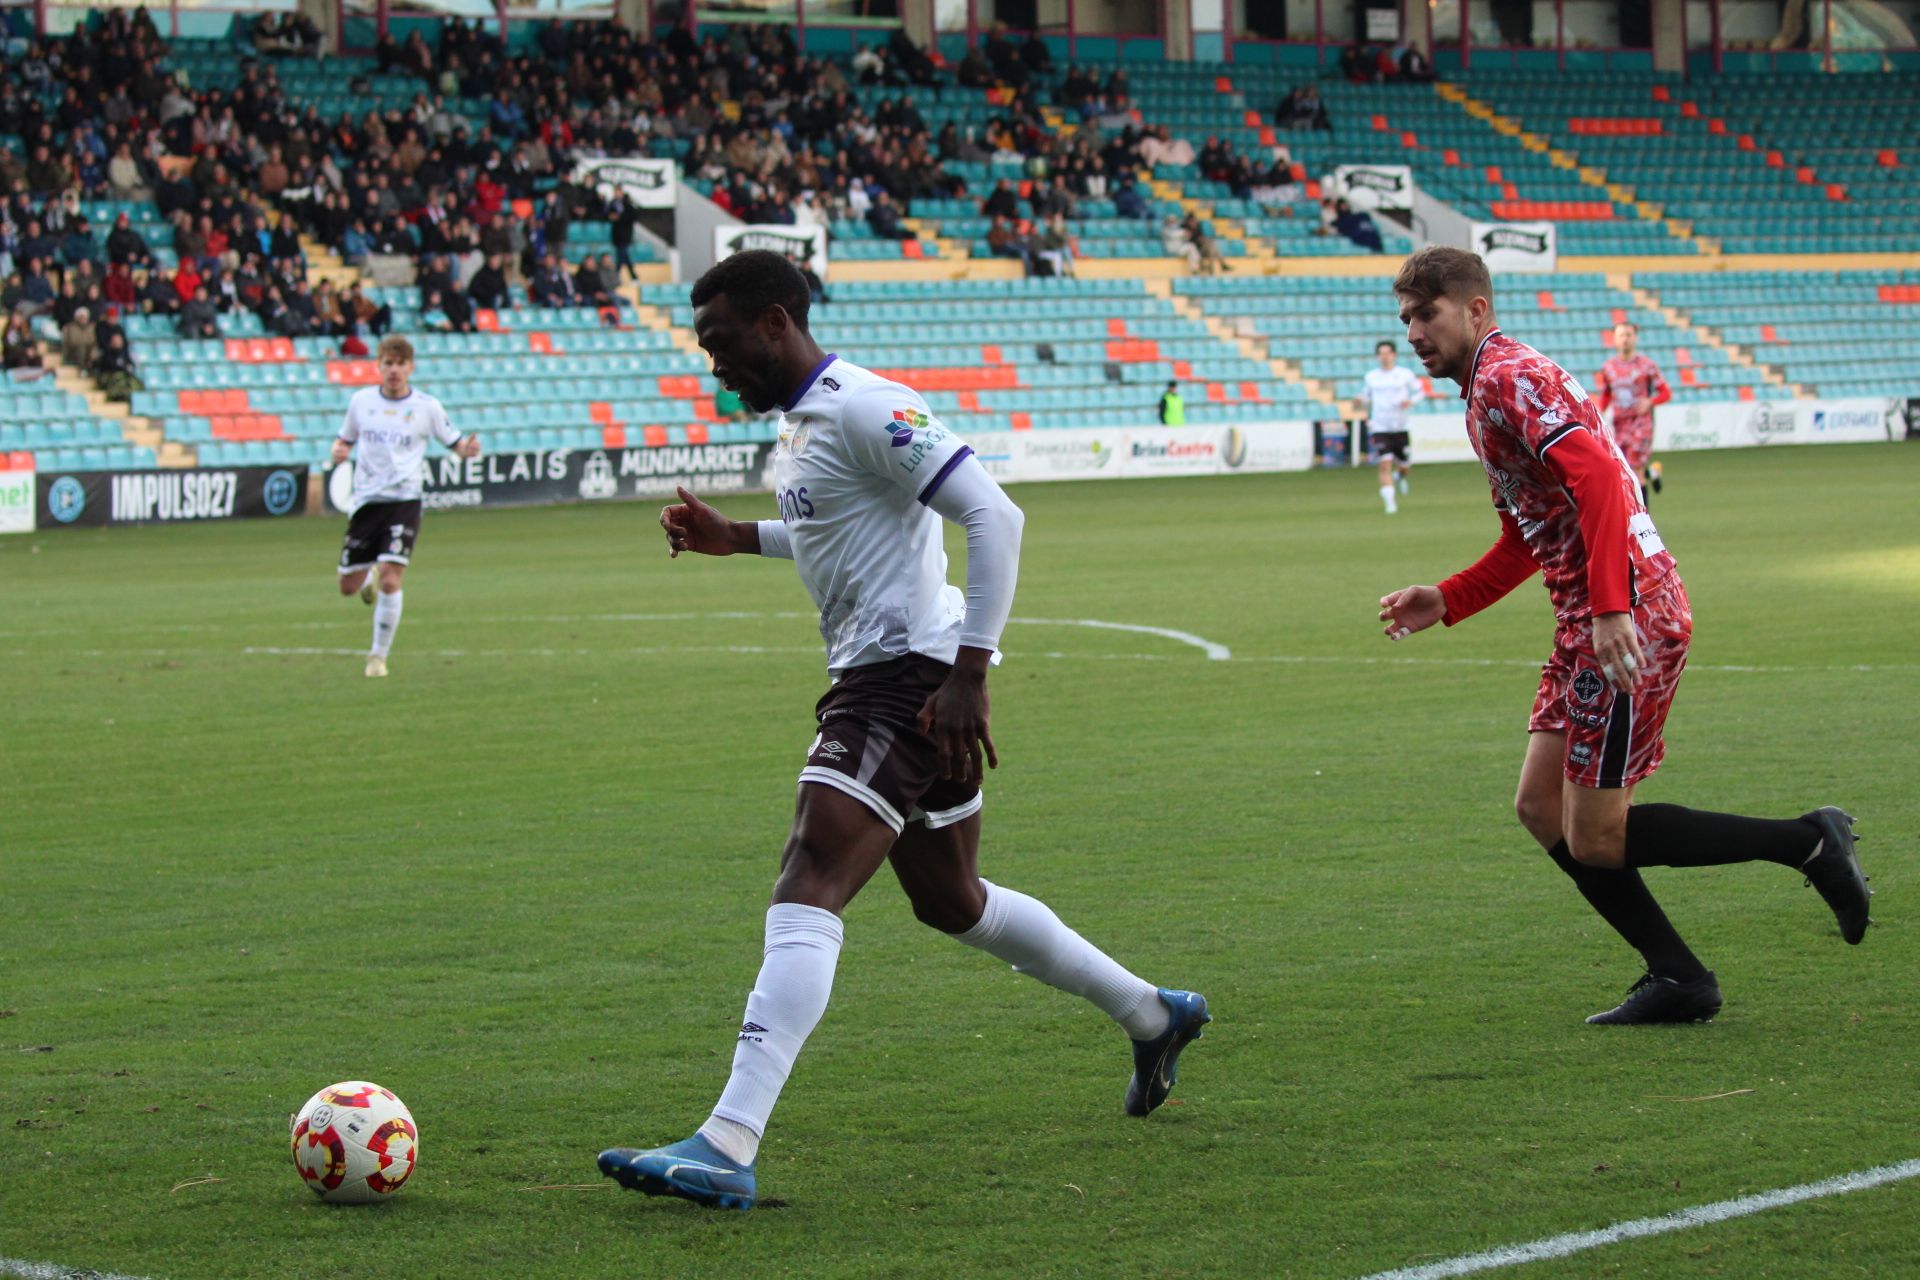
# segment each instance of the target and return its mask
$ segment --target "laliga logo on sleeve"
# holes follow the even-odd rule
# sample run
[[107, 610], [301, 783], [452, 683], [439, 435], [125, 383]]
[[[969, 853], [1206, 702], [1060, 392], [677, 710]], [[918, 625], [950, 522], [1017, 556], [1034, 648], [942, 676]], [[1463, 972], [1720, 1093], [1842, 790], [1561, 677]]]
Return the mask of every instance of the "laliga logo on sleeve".
[[924, 429], [929, 423], [926, 415], [913, 410], [895, 410], [892, 416], [894, 421], [886, 426], [891, 436], [891, 446], [897, 448], [906, 447], [912, 443], [915, 429]]

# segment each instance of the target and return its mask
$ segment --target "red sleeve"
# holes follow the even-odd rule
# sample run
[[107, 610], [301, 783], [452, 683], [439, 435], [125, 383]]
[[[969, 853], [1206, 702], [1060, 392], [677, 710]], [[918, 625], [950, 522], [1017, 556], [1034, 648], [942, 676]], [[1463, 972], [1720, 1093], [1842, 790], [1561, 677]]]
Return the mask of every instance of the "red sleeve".
[[1588, 594], [1592, 615], [1629, 611], [1631, 603], [1631, 568], [1628, 502], [1620, 462], [1601, 445], [1598, 435], [1588, 428], [1570, 427], [1551, 440], [1542, 459], [1573, 495], [1588, 563]]
[[1653, 405], [1668, 403], [1672, 398], [1671, 388], [1656, 366], [1651, 371], [1651, 397]]
[[1438, 585], [1446, 605], [1443, 621], [1450, 627], [1487, 608], [1532, 576], [1539, 569], [1512, 514], [1502, 509], [1499, 513], [1502, 528], [1499, 538], [1475, 564], [1451, 576]]

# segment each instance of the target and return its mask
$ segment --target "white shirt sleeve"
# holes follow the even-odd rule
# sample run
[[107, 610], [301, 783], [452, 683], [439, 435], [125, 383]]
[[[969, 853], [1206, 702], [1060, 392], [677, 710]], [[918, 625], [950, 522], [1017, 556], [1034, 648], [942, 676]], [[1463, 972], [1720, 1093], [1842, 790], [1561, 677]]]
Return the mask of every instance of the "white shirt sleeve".
[[1419, 376], [1410, 369], [1403, 368], [1405, 390], [1410, 406], [1426, 398], [1424, 389]]
[[923, 501], [941, 486], [943, 477], [972, 452], [958, 436], [934, 417], [917, 392], [885, 382], [856, 395], [842, 413], [841, 431], [846, 452], [861, 468], [915, 494]]
[[430, 425], [434, 436], [441, 444], [450, 447], [459, 441], [466, 434], [453, 427], [444, 407], [436, 400], [433, 405], [433, 411]]
[[1024, 515], [968, 449], [952, 463], [935, 489], [925, 498], [929, 507], [943, 518], [965, 527], [968, 545], [965, 614], [958, 641], [961, 646], [986, 649], [997, 653], [1004, 628], [1010, 615], [1016, 584]]
[[351, 444], [357, 442], [359, 438], [359, 428], [355, 412], [355, 408], [359, 398], [357, 394], [350, 399], [338, 438]]
[[782, 520], [762, 520], [757, 522], [759, 541], [759, 554], [763, 557], [792, 560], [794, 557], [790, 532]]

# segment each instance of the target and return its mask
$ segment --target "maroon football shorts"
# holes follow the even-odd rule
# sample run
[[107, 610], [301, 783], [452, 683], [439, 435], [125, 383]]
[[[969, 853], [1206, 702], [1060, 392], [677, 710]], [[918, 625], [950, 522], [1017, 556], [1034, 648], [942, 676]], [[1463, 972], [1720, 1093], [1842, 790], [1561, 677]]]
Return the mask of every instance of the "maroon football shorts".
[[819, 728], [798, 781], [834, 787], [860, 800], [898, 834], [909, 821], [923, 820], [930, 829], [952, 825], [978, 812], [983, 801], [979, 787], [942, 777], [937, 744], [918, 727], [917, 719], [928, 698], [944, 683], [951, 665], [917, 653], [903, 657], [849, 669], [815, 706]]
[[1594, 653], [1591, 620], [1562, 623], [1556, 629], [1554, 653], [1545, 666], [1529, 724], [1530, 731], [1566, 734], [1565, 776], [1576, 785], [1591, 788], [1628, 787], [1654, 772], [1664, 757], [1663, 727], [1685, 663], [1692, 630], [1690, 603], [1677, 577], [1655, 595], [1643, 598], [1631, 611], [1643, 657], [1639, 685], [1631, 694], [1618, 691], [1606, 678]]

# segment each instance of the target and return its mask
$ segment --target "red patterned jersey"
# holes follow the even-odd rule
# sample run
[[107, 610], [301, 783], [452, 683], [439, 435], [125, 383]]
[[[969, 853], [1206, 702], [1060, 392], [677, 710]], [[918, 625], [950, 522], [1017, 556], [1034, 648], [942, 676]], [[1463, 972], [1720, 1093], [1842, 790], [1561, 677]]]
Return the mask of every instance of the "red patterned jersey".
[[1671, 391], [1654, 362], [1643, 353], [1637, 352], [1630, 360], [1616, 356], [1608, 358], [1600, 370], [1598, 388], [1601, 403], [1612, 410], [1612, 422], [1617, 431], [1622, 425], [1651, 418], [1651, 407], [1636, 415], [1632, 406], [1643, 397], [1655, 404], [1664, 403], [1671, 399]]
[[1482, 341], [1464, 391], [1468, 435], [1489, 476], [1494, 506], [1502, 515], [1503, 537], [1479, 564], [1441, 584], [1450, 625], [1491, 604], [1538, 568], [1542, 573], [1558, 618], [1565, 621], [1625, 610], [1677, 579], [1675, 566], [1642, 502], [1638, 481], [1603, 426], [1598, 408], [1573, 376], [1537, 351], [1495, 330]]

